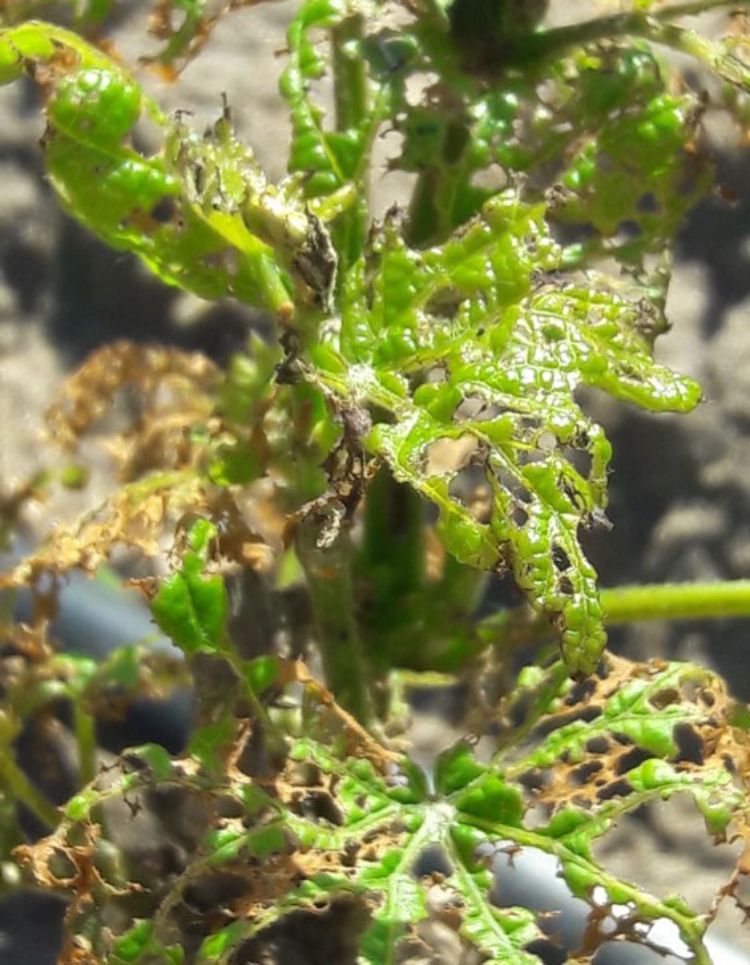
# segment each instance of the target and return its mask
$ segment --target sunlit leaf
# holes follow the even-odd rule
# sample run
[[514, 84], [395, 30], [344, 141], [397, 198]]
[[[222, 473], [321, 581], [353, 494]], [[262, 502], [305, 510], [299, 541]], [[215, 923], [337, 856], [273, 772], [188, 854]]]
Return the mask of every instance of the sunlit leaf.
[[[651, 332], [660, 327], [660, 311], [642, 287], [598, 275], [565, 270], [565, 251], [553, 241], [544, 221], [544, 207], [525, 204], [516, 191], [507, 191], [486, 204], [482, 214], [446, 244], [418, 251], [405, 245], [393, 220], [375, 235], [366, 259], [379, 265], [377, 274], [366, 280], [364, 261], [347, 279], [340, 336], [333, 344], [341, 356], [335, 367], [322, 357], [319, 381], [350, 406], [368, 404], [390, 416], [374, 424], [367, 446], [389, 463], [397, 479], [407, 482], [436, 504], [440, 512], [437, 529], [448, 550], [464, 563], [488, 569], [508, 566], [535, 606], [555, 621], [560, 631], [566, 664], [573, 673], [592, 671], [605, 641], [595, 574], [579, 543], [579, 531], [603, 519], [610, 446], [603, 431], [581, 411], [574, 394], [580, 385], [591, 385], [655, 411], [688, 411], [700, 400], [697, 384], [673, 374], [651, 359]], [[483, 487], [491, 509], [485, 516], [473, 509], [469, 488]]]

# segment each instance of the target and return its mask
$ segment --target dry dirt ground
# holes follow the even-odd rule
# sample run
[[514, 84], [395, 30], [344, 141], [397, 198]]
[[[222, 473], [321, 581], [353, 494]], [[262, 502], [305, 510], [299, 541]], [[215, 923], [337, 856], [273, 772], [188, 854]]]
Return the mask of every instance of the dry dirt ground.
[[[591, 546], [603, 583], [750, 577], [750, 154], [726, 148], [718, 156], [719, 179], [739, 199], [732, 208], [716, 198], [703, 202], [683, 230], [668, 308], [675, 329], [659, 344], [659, 356], [703, 381], [706, 402], [688, 418], [644, 416], [633, 409], [593, 398], [592, 405], [606, 424], [614, 446], [610, 514], [615, 530]], [[22, 84], [0, 90], [0, 485], [8, 487], [42, 465], [47, 456], [39, 442], [44, 408], [62, 377], [94, 347], [119, 337], [158, 340], [205, 350], [222, 361], [242, 342], [253, 317], [234, 305], [212, 306], [168, 290], [149, 278], [129, 256], [109, 252], [58, 211], [45, 182], [36, 145], [42, 127], [33, 92]], [[217, 29], [206, 49], [172, 88], [147, 80], [167, 108], [190, 108], [199, 126], [217, 117], [221, 92], [227, 93], [238, 129], [273, 177], [282, 173], [288, 134], [276, 90], [284, 25], [295, 7], [293, 0], [237, 12]], [[645, 870], [653, 889], [661, 893], [678, 885], [688, 898], [705, 897], [717, 873], [715, 857], [682, 807], [651, 823], [621, 832], [619, 848], [611, 859], [624, 874], [643, 880]], [[730, 621], [634, 627], [614, 634], [614, 643], [639, 656], [674, 655], [706, 661], [726, 675], [737, 695], [750, 700], [750, 622]], [[128, 4], [114, 33], [125, 55], [142, 53], [143, 5]], [[34, 930], [0, 961], [48, 964], [54, 955]], [[719, 924], [750, 955], [750, 939], [729, 913]], [[74, 510], [77, 496], [43, 509], [45, 524]], [[444, 739], [443, 730], [432, 722], [421, 729], [424, 742]], [[385, 197], [398, 182], [381, 173], [375, 188]], [[17, 906], [0, 907], [0, 935]], [[93, 485], [101, 485], [106, 472], [97, 474]]]

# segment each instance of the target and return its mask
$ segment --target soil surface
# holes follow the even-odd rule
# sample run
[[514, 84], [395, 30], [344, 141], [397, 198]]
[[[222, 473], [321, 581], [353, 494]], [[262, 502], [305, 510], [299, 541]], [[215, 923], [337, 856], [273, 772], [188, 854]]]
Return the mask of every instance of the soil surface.
[[[591, 552], [604, 585], [652, 581], [679, 581], [750, 577], [750, 155], [747, 150], [724, 148], [718, 123], [717, 156], [719, 182], [738, 199], [731, 207], [717, 196], [705, 201], [693, 212], [680, 237], [667, 312], [675, 329], [658, 343], [658, 357], [702, 381], [706, 401], [689, 417], [652, 416], [596, 396], [589, 405], [606, 426], [614, 447], [610, 512], [615, 530], [592, 541]], [[235, 304], [212, 305], [168, 289], [151, 279], [132, 257], [106, 249], [58, 210], [44, 178], [36, 143], [43, 128], [32, 88], [18, 84], [0, 90], [0, 486], [9, 487], [42, 466], [49, 454], [40, 443], [43, 411], [63, 377], [94, 348], [118, 337], [153, 340], [204, 350], [221, 362], [243, 343], [254, 316]], [[205, 50], [172, 87], [144, 78], [164, 107], [191, 109], [197, 127], [217, 118], [222, 91], [227, 94], [238, 130], [273, 177], [282, 173], [288, 135], [275, 85], [282, 66], [283, 27], [295, 8], [293, 0], [237, 12], [218, 27]], [[664, 816], [622, 827], [612, 861], [619, 872], [649, 885], [658, 894], [677, 888], [688, 898], [706, 899], [717, 879], [717, 858], [690, 810], [677, 804]], [[750, 700], [749, 621], [730, 621], [640, 625], [612, 633], [612, 643], [637, 657], [676, 656], [703, 661], [725, 674], [735, 695]], [[40, 929], [21, 924], [19, 899], [0, 903], [0, 959], [7, 965], [50, 965], [54, 960], [58, 916], [54, 901], [35, 906]], [[129, 3], [113, 33], [127, 57], [143, 52], [144, 5]], [[26, 517], [31, 530], [74, 512], [83, 497], [73, 494]], [[750, 938], [730, 912], [716, 926], [750, 957]], [[446, 739], [446, 728], [432, 720], [416, 731], [425, 745]], [[398, 180], [380, 173], [375, 188], [382, 197], [398, 188]], [[93, 490], [107, 483], [102, 459]]]

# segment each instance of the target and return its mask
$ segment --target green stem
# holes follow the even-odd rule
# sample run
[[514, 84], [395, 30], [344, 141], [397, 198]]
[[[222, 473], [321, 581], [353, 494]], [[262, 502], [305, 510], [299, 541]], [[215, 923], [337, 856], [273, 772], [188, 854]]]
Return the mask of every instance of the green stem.
[[354, 601], [351, 568], [351, 544], [347, 532], [340, 532], [329, 546], [323, 545], [324, 524], [320, 517], [312, 513], [299, 524], [296, 543], [297, 555], [304, 571], [311, 600], [317, 641], [320, 650], [327, 683], [339, 703], [350, 712], [366, 727], [372, 724], [374, 715], [372, 698], [368, 688], [366, 663], [354, 613]]
[[369, 98], [365, 67], [359, 51], [359, 45], [362, 39], [363, 21], [361, 15], [354, 15], [337, 24], [332, 31], [332, 45], [335, 111], [337, 131], [344, 131], [358, 127], [367, 114]]
[[[332, 59], [336, 128], [339, 133], [353, 133], [361, 128], [371, 109], [369, 88], [366, 69], [360, 50], [363, 33], [363, 18], [359, 15], [352, 15], [336, 25], [331, 32]], [[368, 190], [364, 171], [353, 171], [348, 174], [355, 182], [358, 198], [337, 221], [334, 232], [337, 249], [342, 260], [340, 267], [342, 272], [358, 258], [365, 241], [368, 222]]]
[[78, 753], [79, 767], [79, 778], [82, 785], [90, 783], [96, 777], [96, 750], [97, 746], [95, 718], [77, 704], [74, 713], [74, 727]]
[[362, 632], [368, 656], [380, 672], [405, 664], [411, 667], [413, 653], [424, 641], [419, 639], [414, 627], [415, 606], [422, 604], [425, 579], [425, 524], [424, 505], [418, 494], [410, 487], [396, 481], [390, 471], [383, 465], [370, 483], [365, 502], [363, 538], [355, 566], [358, 585]]
[[4, 747], [0, 752], [0, 779], [10, 796], [26, 807], [44, 824], [53, 829], [59, 824], [60, 816], [57, 808], [35, 787], [16, 763], [9, 747]]
[[457, 193], [467, 177], [467, 166], [470, 161], [470, 138], [466, 122], [459, 120], [447, 126], [441, 155], [436, 165], [426, 167], [420, 172], [410, 203], [406, 239], [409, 244], [416, 246], [446, 238], [457, 227], [455, 208]]
[[626, 35], [635, 37], [640, 36], [671, 45], [668, 34], [664, 30], [664, 23], [668, 18], [695, 15], [715, 9], [746, 6], [750, 0], [692, 0], [649, 13], [635, 11], [598, 18], [571, 25], [527, 35], [503, 51], [503, 67], [507, 66], [509, 62], [518, 65], [554, 56], [565, 50], [601, 39]]
[[721, 44], [708, 39], [691, 30], [684, 29], [672, 24], [655, 24], [647, 34], [653, 42], [662, 44], [692, 57], [724, 80], [744, 91], [750, 82], [750, 71], [744, 62], [726, 50]]
[[750, 616], [750, 580], [738, 580], [706, 583], [689, 583], [633, 586], [601, 590], [601, 600], [606, 623], [610, 625], [649, 620], [678, 620]]
[[664, 9], [655, 11], [653, 15], [655, 19], [663, 20], [668, 17], [687, 16], [697, 15], [714, 9], [723, 7], [730, 8], [737, 8], [748, 2], [748, 0], [688, 0], [688, 2], [679, 3]]
[[[605, 589], [599, 591], [605, 623], [609, 626], [645, 621], [666, 620], [672, 621], [740, 617], [750, 617], [750, 579], [703, 583], [656, 584]], [[552, 633], [549, 621], [525, 608], [499, 611], [482, 620], [476, 627], [475, 644], [477, 654], [489, 644], [499, 644], [506, 650], [537, 641]]]
[[436, 197], [439, 193], [441, 178], [441, 173], [437, 167], [425, 167], [418, 176], [410, 202], [406, 239], [409, 244], [415, 246], [427, 239], [440, 236], [443, 219], [436, 203]]
[[368, 578], [373, 581], [373, 597], [383, 606], [397, 594], [404, 595], [417, 591], [423, 586], [425, 577], [425, 509], [421, 498], [410, 486], [397, 482], [387, 468], [382, 466], [368, 487], [365, 509], [363, 542], [360, 557]]

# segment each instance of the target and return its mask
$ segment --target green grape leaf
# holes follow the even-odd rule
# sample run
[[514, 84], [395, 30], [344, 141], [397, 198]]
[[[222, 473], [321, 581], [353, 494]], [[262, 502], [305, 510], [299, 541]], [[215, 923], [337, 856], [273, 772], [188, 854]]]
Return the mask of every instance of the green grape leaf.
[[225, 230], [225, 222], [234, 211], [232, 198], [224, 222], [218, 212], [207, 215], [200, 201], [173, 172], [167, 151], [146, 158], [129, 143], [133, 129], [142, 114], [164, 129], [167, 124], [157, 106], [144, 95], [128, 72], [71, 32], [40, 22], [30, 22], [18, 27], [0, 30], [0, 82], [8, 83], [30, 69], [44, 94], [47, 125], [44, 141], [45, 161], [50, 181], [69, 212], [114, 248], [134, 251], [162, 280], [212, 300], [228, 295], [275, 312], [289, 309], [290, 284], [268, 244], [251, 234]]
[[[51, 179], [72, 210], [111, 244], [136, 251], [164, 278], [211, 298], [228, 294], [272, 308], [284, 322], [297, 315], [306, 338], [314, 334], [321, 311], [342, 317], [310, 351], [306, 380], [342, 413], [364, 408], [384, 412], [367, 441], [370, 452], [386, 460], [399, 478], [439, 505], [439, 533], [458, 560], [486, 569], [508, 564], [533, 603], [559, 626], [566, 664], [574, 675], [591, 671], [605, 642], [595, 574], [580, 547], [579, 530], [603, 516], [609, 445], [601, 430], [582, 414], [573, 395], [582, 383], [657, 411], [686, 411], [698, 401], [698, 389], [649, 360], [653, 338], [664, 328], [662, 279], [629, 282], [569, 270], [575, 251], [555, 245], [546, 220], [585, 222], [609, 242], [647, 192], [657, 210], [638, 215], [644, 240], [612, 250], [632, 260], [661, 245], [705, 181], [684, 187], [694, 123], [689, 100], [665, 94], [657, 60], [646, 50], [612, 48], [542, 59], [538, 80], [551, 81], [554, 124], [547, 109], [518, 114], [522, 90], [512, 78], [501, 94], [485, 77], [464, 72], [440, 12], [409, 14], [405, 30], [370, 29], [363, 7], [341, 0], [309, 0], [301, 6], [289, 30], [289, 63], [281, 84], [292, 116], [291, 178], [270, 186], [248, 150], [234, 139], [227, 110], [207, 136], [195, 137], [179, 118], [168, 126], [128, 75], [86, 44], [57, 29], [34, 23], [2, 33], [0, 74], [10, 79], [30, 62], [47, 92], [47, 158]], [[365, 243], [364, 171], [373, 137], [387, 113], [407, 132], [403, 157], [423, 176], [431, 154], [438, 182], [423, 182], [435, 195], [436, 224], [419, 220], [420, 188], [404, 226], [395, 215]], [[474, 173], [492, 162], [523, 169], [503, 135], [521, 127], [514, 139], [544, 166], [568, 164], [564, 188], [535, 205], [533, 190], [496, 192], [473, 182]], [[209, 474], [220, 486], [257, 478], [267, 467], [231, 439], [218, 448]], [[327, 30], [338, 91], [335, 132], [328, 129], [312, 89], [326, 64], [315, 38]], [[149, 114], [165, 131], [163, 153], [146, 159], [129, 147], [129, 135], [140, 113]], [[412, 103], [407, 81], [432, 68], [441, 78]], [[492, 509], [481, 519], [465, 490], [472, 472]], [[403, 239], [448, 238], [420, 252]], [[461, 450], [463, 462], [444, 469], [445, 454]], [[582, 145], [569, 148], [585, 117]], [[625, 171], [631, 190], [613, 190]], [[317, 497], [317, 478], [303, 489]]]
[[366, 132], [372, 133], [374, 120], [371, 116], [357, 128], [339, 132], [325, 131], [323, 124], [323, 112], [311, 95], [310, 88], [325, 72], [326, 60], [317, 49], [311, 33], [324, 28], [332, 28], [356, 13], [358, 5], [344, 0], [307, 0], [300, 8], [288, 30], [289, 59], [281, 81], [281, 91], [289, 106], [293, 137], [289, 158], [289, 171], [303, 171], [307, 175], [306, 190], [309, 197], [329, 194], [349, 182], [357, 180], [357, 170], [367, 146]]
[[[324, 223], [351, 206], [355, 194], [348, 188], [340, 191], [320, 202], [303, 203], [304, 182], [299, 176], [289, 177], [277, 185], [269, 184], [250, 149], [234, 138], [229, 109], [225, 103], [222, 116], [210, 130], [199, 137], [178, 116], [168, 128], [165, 146], [165, 162], [168, 169], [180, 181], [185, 195], [207, 225], [226, 240], [234, 251], [244, 251], [253, 259], [262, 251], [273, 250], [276, 259], [297, 283], [297, 293], [302, 301], [329, 308], [336, 277], [338, 259]], [[273, 273], [279, 270], [273, 262], [262, 262], [268, 274], [267, 284], [273, 286]], [[289, 313], [292, 306], [281, 303]]]
[[[305, 195], [309, 201], [326, 203], [342, 192], [349, 195], [346, 215], [334, 223], [332, 234], [340, 272], [345, 272], [360, 253], [369, 225], [367, 194], [370, 156], [377, 133], [394, 109], [393, 84], [402, 82], [377, 71], [366, 72], [363, 56], [372, 26], [376, 25], [375, 9], [356, 0], [303, 0], [288, 29], [288, 61], [280, 82], [280, 90], [287, 103], [292, 127], [292, 136], [288, 160], [288, 171], [302, 176]], [[316, 84], [326, 72], [326, 56], [318, 49], [317, 38], [322, 30], [327, 32], [333, 53], [331, 59], [336, 86], [335, 131], [325, 124], [325, 112], [316, 95]], [[314, 267], [320, 260], [314, 247], [306, 261]]]
[[208, 545], [216, 534], [216, 528], [205, 519], [193, 525], [190, 535], [191, 548], [183, 555], [181, 568], [161, 584], [150, 606], [159, 627], [189, 656], [202, 652], [216, 652], [226, 649], [225, 627], [228, 611], [228, 598], [223, 579], [219, 574], [206, 575], [205, 570]]
[[[655, 411], [689, 411], [701, 397], [696, 385], [652, 363], [653, 340], [664, 328], [665, 272], [645, 268], [647, 255], [662, 251], [685, 211], [707, 190], [709, 167], [694, 145], [700, 110], [696, 97], [667, 93], [664, 66], [647, 44], [596, 42], [577, 48], [550, 31], [527, 36], [547, 52], [519, 74], [496, 75], [465, 63], [465, 52], [445, 31], [459, 10], [406, 11], [395, 30], [385, 16], [371, 30], [356, 19], [365, 7], [313, 0], [302, 5], [289, 33], [290, 63], [282, 83], [293, 117], [292, 170], [307, 170], [310, 196], [321, 195], [356, 177], [361, 138], [370, 138], [369, 117], [336, 105], [336, 129], [332, 131], [311, 91], [326, 69], [324, 50], [314, 45], [314, 31], [328, 30], [335, 80], [342, 56], [364, 61], [372, 98], [387, 104], [395, 129], [405, 134], [402, 154], [389, 163], [420, 175], [410, 211], [401, 219], [393, 211], [342, 274], [337, 308], [342, 324], [326, 328], [327, 344], [310, 346], [308, 377], [342, 414], [364, 408], [379, 415], [366, 447], [389, 464], [395, 476], [429, 498], [439, 509], [438, 534], [459, 561], [486, 569], [508, 565], [534, 605], [559, 627], [565, 663], [573, 675], [591, 672], [605, 643], [595, 574], [581, 547], [581, 531], [604, 518], [609, 442], [579, 408], [574, 394], [584, 384]], [[636, 281], [571, 270], [575, 260], [596, 251], [614, 255], [639, 271]], [[528, 186], [500, 191], [477, 177], [493, 166], [532, 174]], [[596, 238], [587, 245], [563, 248], [552, 240], [553, 222], [581, 224]], [[528, 24], [513, 30], [498, 12], [497, 30], [522, 41], [539, 11], [530, 11]]]
[[652, 97], [639, 110], [630, 106], [578, 151], [560, 180], [571, 192], [570, 197], [563, 200], [555, 215], [562, 220], [590, 224], [605, 238], [612, 238], [625, 225], [636, 229], [636, 237], [619, 243], [620, 254], [626, 246], [640, 254], [645, 250], [658, 251], [674, 235], [683, 216], [708, 189], [711, 171], [704, 156], [690, 145], [695, 132], [697, 115], [694, 97], [663, 94]]
[[[73, 917], [85, 915], [92, 951], [102, 963], [147, 962], [154, 956], [179, 963], [199, 944], [194, 960], [204, 965], [227, 965], [252, 948], [260, 955], [267, 930], [290, 914], [319, 916], [342, 900], [363, 909], [354, 933], [360, 961], [380, 965], [394, 964], [428, 921], [436, 916], [488, 962], [528, 965], [542, 961], [536, 944], [545, 938], [538, 912], [504, 903], [494, 884], [496, 854], [529, 848], [554, 857], [571, 892], [592, 907], [585, 935], [587, 954], [614, 937], [649, 943], [649, 926], [658, 921], [671, 921], [697, 962], [709, 962], [702, 939], [710, 917], [691, 910], [677, 895], [655, 896], [605, 870], [592, 848], [627, 813], [682, 792], [693, 798], [715, 840], [747, 839], [747, 734], [731, 724], [731, 706], [722, 684], [707, 670], [685, 663], [634, 664], [607, 656], [596, 675], [575, 684], [556, 666], [523, 677], [513, 695], [531, 711], [531, 726], [524, 728], [519, 707], [505, 709], [520, 729], [488, 763], [479, 763], [469, 745], [462, 741], [437, 759], [433, 792], [412, 761], [385, 749], [358, 726], [299, 665], [278, 662], [273, 686], [289, 684], [297, 695], [296, 709], [287, 708], [274, 719], [285, 735], [286, 751], [270, 769], [267, 761], [256, 773], [250, 763], [251, 733], [240, 730], [220, 772], [204, 767], [203, 758], [190, 753], [175, 761], [155, 745], [136, 748], [68, 803], [64, 821], [51, 837], [17, 853], [36, 877], [61, 890], [91, 888], [86, 905], [74, 905]], [[135, 917], [127, 892], [117, 891], [101, 872], [87, 883], [60, 870], [59, 855], [83, 867], [96, 816], [116, 797], [146, 802], [145, 791], [162, 788], [189, 808], [201, 807], [208, 820], [196, 829], [182, 872], [158, 896], [149, 919]], [[437, 847], [442, 851], [448, 870], [440, 876], [418, 875], [419, 857]], [[204, 727], [201, 739], [206, 747], [225, 738]], [[206, 896], [221, 894], [228, 887], [220, 916]], [[597, 929], [606, 912], [613, 927]], [[119, 930], [107, 924], [118, 909]], [[531, 691], [545, 697], [529, 702]]]
[[[345, 407], [368, 406], [381, 413], [366, 441], [369, 450], [386, 461], [398, 479], [408, 483], [439, 507], [437, 531], [449, 551], [463, 563], [487, 569], [508, 565], [534, 606], [559, 626], [565, 663], [573, 674], [591, 672], [603, 648], [604, 634], [595, 574], [580, 545], [580, 531], [604, 518], [610, 446], [601, 428], [583, 415], [574, 394], [584, 384], [655, 411], [689, 411], [700, 399], [699, 386], [651, 360], [652, 335], [664, 325], [659, 309], [644, 286], [566, 269], [565, 252], [550, 236], [543, 206], [525, 204], [516, 190], [507, 190], [485, 204], [482, 214], [446, 244], [418, 251], [407, 246], [393, 216], [373, 237], [369, 251], [347, 277], [342, 299], [342, 324], [323, 351], [313, 347], [310, 377]], [[477, 487], [486, 497], [476, 501]]]

